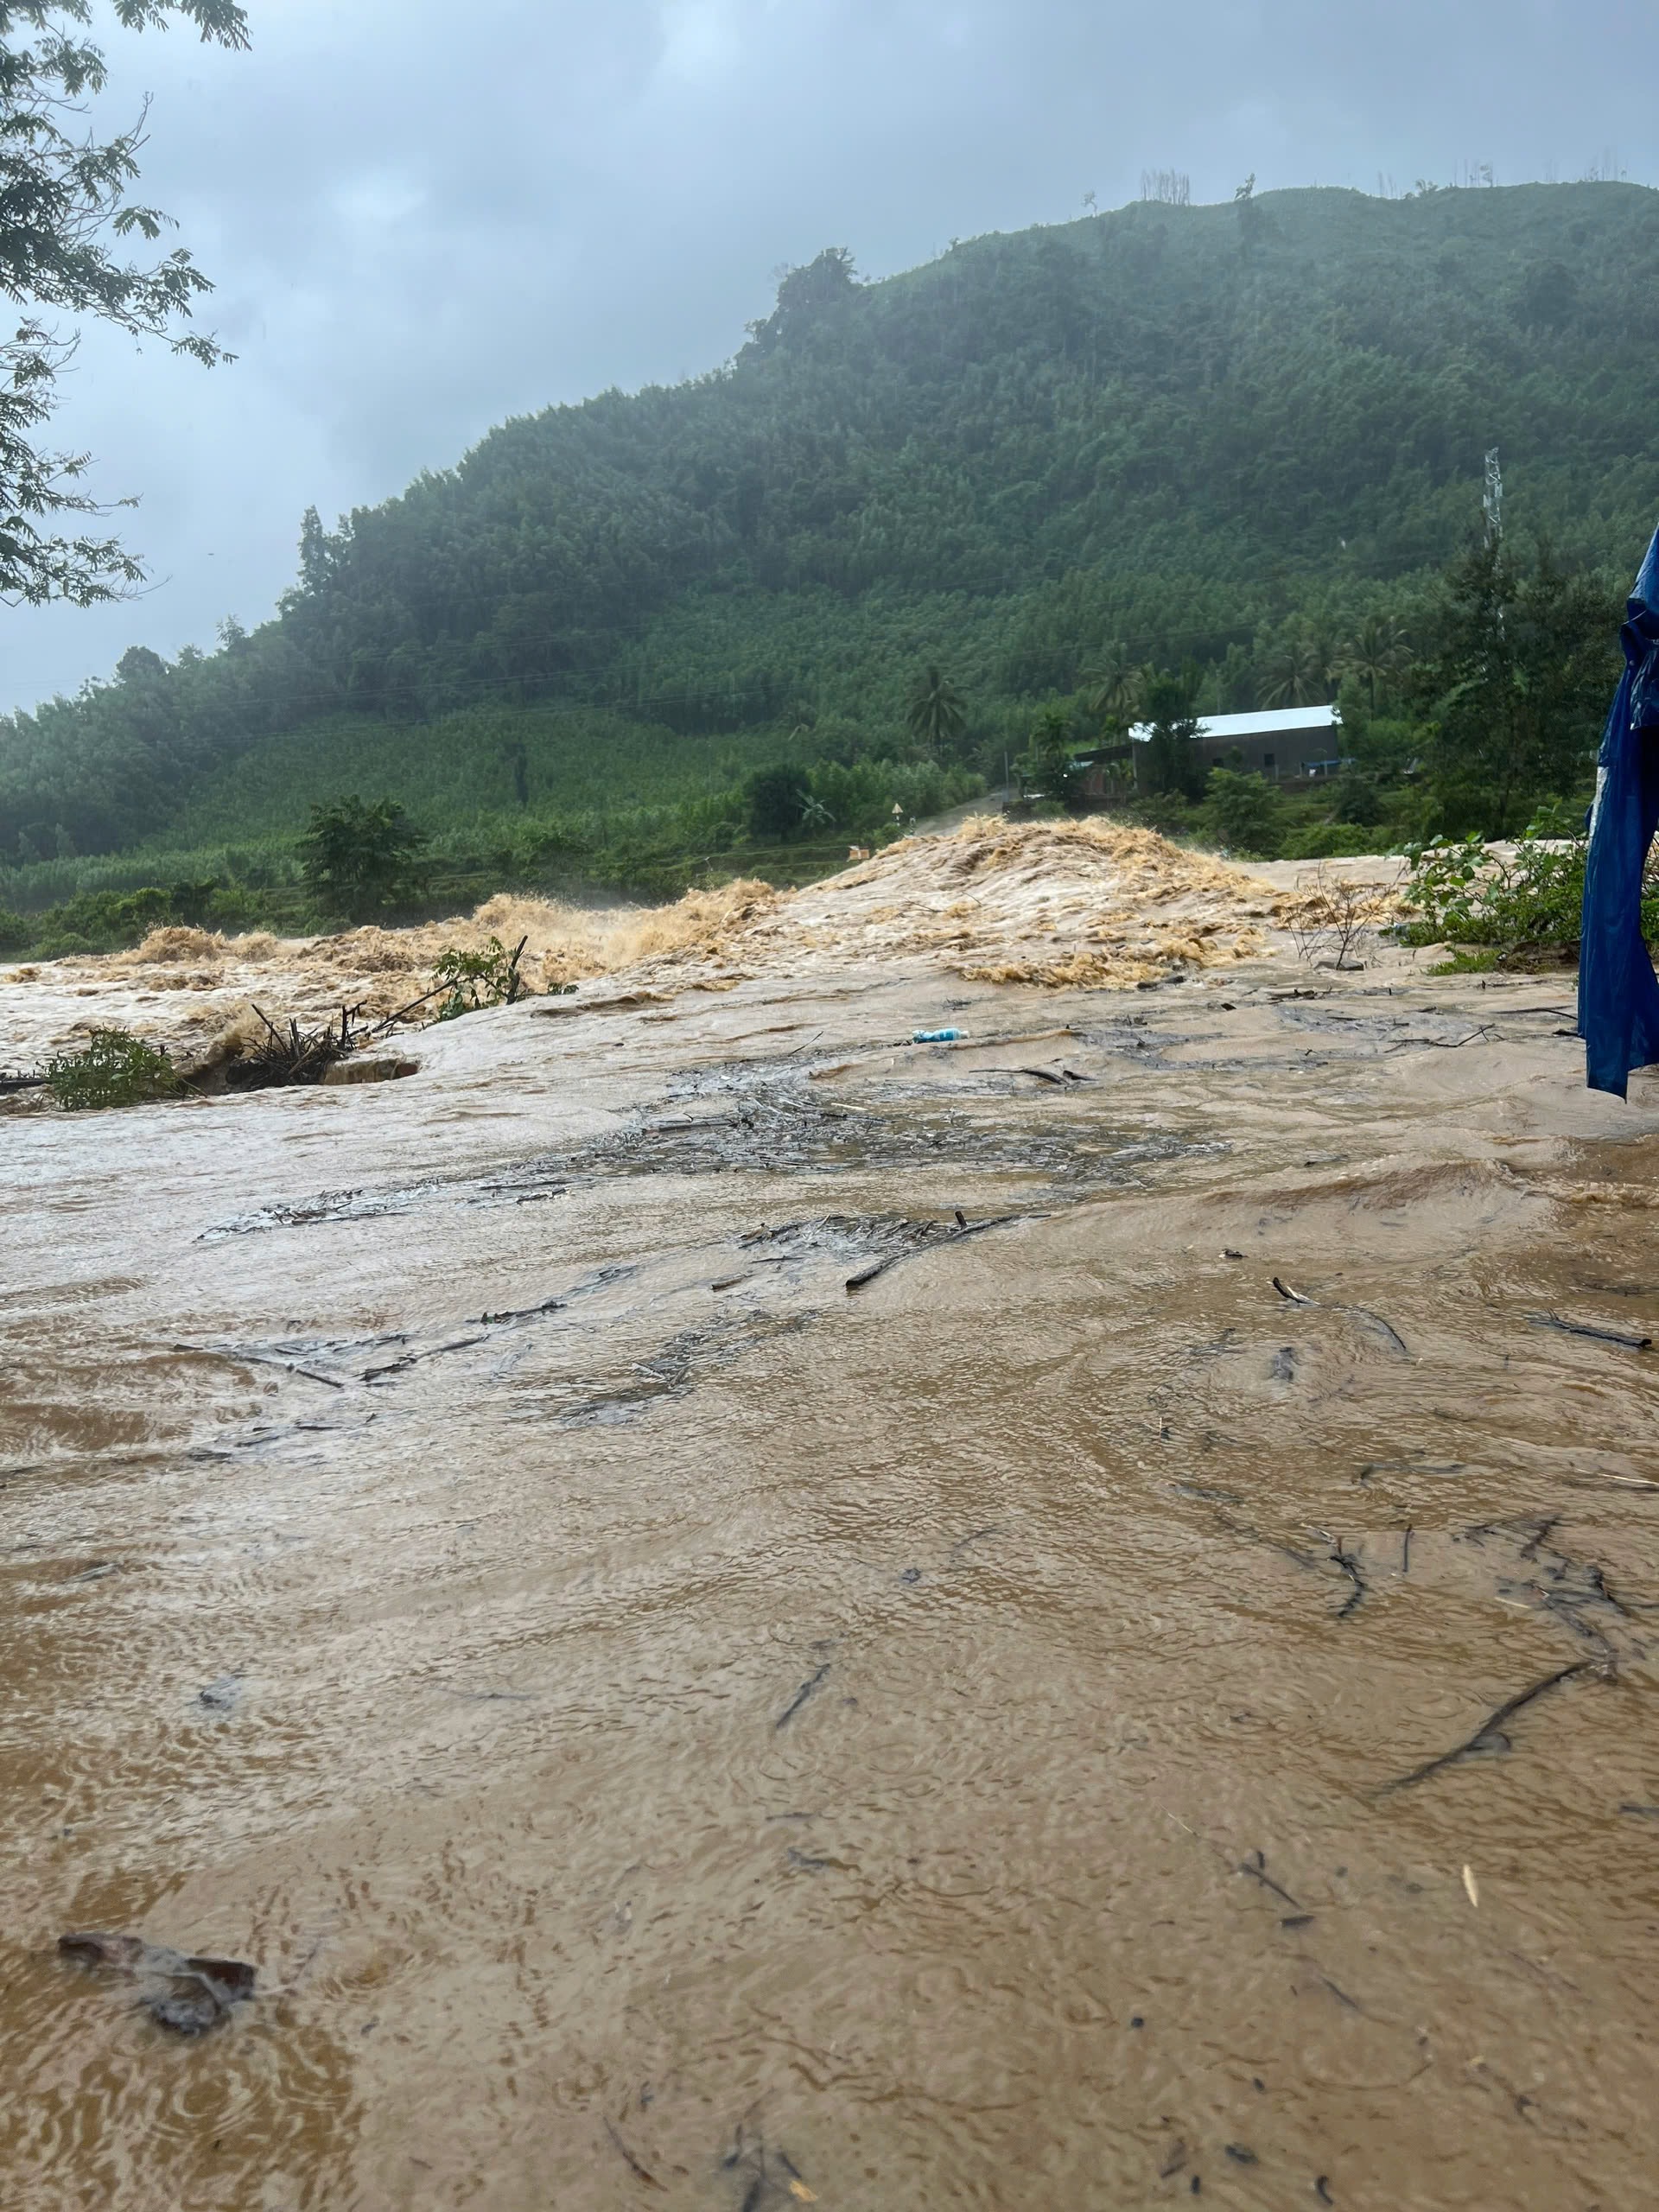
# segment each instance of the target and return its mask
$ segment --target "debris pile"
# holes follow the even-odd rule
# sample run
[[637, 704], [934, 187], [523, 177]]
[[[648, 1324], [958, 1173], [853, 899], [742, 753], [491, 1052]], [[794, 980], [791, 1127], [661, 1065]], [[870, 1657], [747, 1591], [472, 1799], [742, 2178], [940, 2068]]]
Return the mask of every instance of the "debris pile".
[[353, 1014], [361, 1010], [341, 1007], [338, 1024], [305, 1031], [291, 1017], [284, 1033], [257, 1005], [251, 1008], [260, 1027], [250, 1036], [245, 1025], [237, 1025], [238, 1041], [245, 1040], [241, 1050], [223, 1058], [224, 1088], [241, 1091], [321, 1083], [327, 1070], [354, 1050], [359, 1040], [352, 1031]]

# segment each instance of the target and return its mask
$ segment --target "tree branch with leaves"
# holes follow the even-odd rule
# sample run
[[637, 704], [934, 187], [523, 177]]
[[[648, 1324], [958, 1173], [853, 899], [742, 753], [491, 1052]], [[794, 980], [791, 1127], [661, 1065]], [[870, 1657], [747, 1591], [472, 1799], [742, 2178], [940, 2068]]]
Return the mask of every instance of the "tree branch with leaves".
[[[149, 107], [144, 102], [130, 128], [102, 140], [86, 124], [86, 103], [108, 89], [107, 57], [84, 33], [94, 18], [93, 0], [0, 0], [0, 297], [21, 311], [21, 320], [0, 345], [0, 603], [35, 605], [59, 599], [84, 606], [123, 596], [143, 579], [142, 565], [114, 536], [55, 527], [58, 517], [101, 518], [111, 511], [80, 487], [90, 457], [44, 446], [39, 436], [54, 410], [57, 379], [75, 350], [77, 334], [55, 318], [99, 319], [138, 339], [161, 338], [208, 366], [230, 359], [210, 335], [185, 327], [210, 283], [181, 246], [153, 259], [132, 258], [131, 242], [156, 245], [172, 224], [162, 211], [133, 200]], [[235, 0], [111, 0], [111, 13], [123, 29], [164, 29], [174, 16], [193, 23], [204, 41], [238, 49], [247, 44], [246, 15]]]

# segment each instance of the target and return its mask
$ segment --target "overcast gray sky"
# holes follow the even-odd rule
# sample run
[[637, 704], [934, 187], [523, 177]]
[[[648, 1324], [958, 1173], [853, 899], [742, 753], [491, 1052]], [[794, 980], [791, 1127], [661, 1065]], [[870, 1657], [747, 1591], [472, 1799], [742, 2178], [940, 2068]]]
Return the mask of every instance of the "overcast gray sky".
[[92, 334], [67, 387], [59, 436], [97, 454], [94, 489], [142, 498], [126, 531], [156, 579], [146, 597], [111, 609], [0, 612], [0, 708], [26, 703], [106, 672], [127, 644], [211, 645], [220, 619], [263, 620], [293, 576], [300, 513], [315, 503], [326, 518], [396, 493], [420, 469], [446, 467], [500, 418], [595, 391], [695, 374], [726, 359], [770, 302], [775, 268], [842, 244], [872, 276], [916, 264], [957, 237], [1075, 217], [1090, 190], [1104, 209], [1136, 196], [1145, 168], [1186, 169], [1197, 200], [1224, 198], [1252, 170], [1261, 189], [1313, 182], [1399, 188], [1490, 162], [1499, 182], [1579, 175], [1611, 159], [1651, 183], [1650, 0], [249, 0], [254, 48], [239, 55], [202, 48], [184, 30], [109, 38], [120, 109], [154, 94], [143, 194], [167, 208], [219, 289], [203, 318], [241, 358], [217, 371]]

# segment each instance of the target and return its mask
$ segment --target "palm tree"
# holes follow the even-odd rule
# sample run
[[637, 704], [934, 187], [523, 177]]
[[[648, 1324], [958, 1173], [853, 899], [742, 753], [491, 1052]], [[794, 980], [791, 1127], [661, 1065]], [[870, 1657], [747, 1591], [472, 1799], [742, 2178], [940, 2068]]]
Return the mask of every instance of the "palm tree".
[[1311, 629], [1298, 627], [1287, 631], [1271, 651], [1262, 671], [1260, 694], [1264, 707], [1304, 706], [1314, 703], [1327, 687], [1329, 673], [1325, 655]]
[[1409, 646], [1400, 625], [1390, 618], [1374, 615], [1367, 617], [1340, 650], [1335, 671], [1344, 678], [1351, 677], [1365, 684], [1370, 709], [1375, 715], [1379, 687], [1386, 690], [1392, 678], [1410, 664]]
[[1123, 645], [1111, 645], [1084, 679], [1088, 687], [1086, 703], [1090, 713], [1100, 721], [1128, 720], [1136, 712], [1147, 672], [1133, 664]]
[[967, 724], [966, 700], [937, 666], [930, 666], [909, 702], [906, 719], [912, 734], [936, 753], [959, 736]]

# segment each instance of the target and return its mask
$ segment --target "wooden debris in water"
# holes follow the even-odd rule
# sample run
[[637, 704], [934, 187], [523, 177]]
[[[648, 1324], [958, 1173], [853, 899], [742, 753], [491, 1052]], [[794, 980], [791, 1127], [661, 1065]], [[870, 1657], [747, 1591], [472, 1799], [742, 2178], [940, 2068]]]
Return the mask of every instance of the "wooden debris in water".
[[1652, 1338], [1568, 1321], [1554, 1313], [1535, 1313], [1529, 1317], [1532, 1326], [1611, 1344], [1620, 1348], [1643, 1351], [1651, 1348]]
[[77, 1930], [59, 1936], [59, 1955], [91, 1969], [108, 1971], [138, 1986], [140, 2005], [159, 2025], [181, 2036], [197, 2036], [226, 2019], [232, 2007], [254, 1996], [257, 1970], [243, 1961], [212, 1956], [183, 1955], [169, 1947], [150, 1944], [137, 1936]]
[[226, 1088], [236, 1092], [319, 1084], [328, 1069], [349, 1054], [360, 1040], [353, 1030], [353, 1020], [363, 1008], [341, 1006], [338, 1027], [331, 1023], [317, 1030], [302, 1030], [296, 1020], [290, 1019], [285, 1034], [256, 1003], [251, 1009], [267, 1033], [264, 1038], [227, 1065], [226, 1075]]
[[1560, 1669], [1524, 1689], [1494, 1709], [1474, 1732], [1461, 1744], [1382, 1785], [1376, 1795], [1387, 1795], [1414, 1785], [1450, 1767], [1483, 1753], [1508, 1751], [1513, 1746], [1503, 1728], [1506, 1721], [1559, 1686], [1593, 1670], [1591, 1662], [1582, 1661]]

